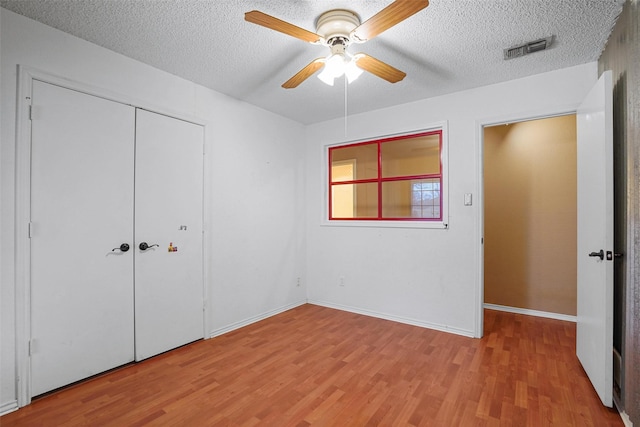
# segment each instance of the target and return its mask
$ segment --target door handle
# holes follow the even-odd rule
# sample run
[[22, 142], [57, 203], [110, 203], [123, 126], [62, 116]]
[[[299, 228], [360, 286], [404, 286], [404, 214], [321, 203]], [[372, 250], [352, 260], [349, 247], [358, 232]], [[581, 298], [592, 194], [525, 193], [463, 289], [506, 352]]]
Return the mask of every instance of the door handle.
[[144, 251], [153, 247], [159, 247], [159, 245], [158, 244], [154, 244], [150, 245], [145, 242], [141, 242], [139, 245], [139, 249], [143, 251]]
[[598, 252], [593, 252], [589, 253], [589, 256], [592, 257], [598, 257], [602, 260], [604, 260], [604, 252], [602, 249]]
[[127, 252], [130, 248], [129, 244], [125, 243], [123, 243], [118, 247], [111, 250], [114, 251], [118, 250], [122, 252]]

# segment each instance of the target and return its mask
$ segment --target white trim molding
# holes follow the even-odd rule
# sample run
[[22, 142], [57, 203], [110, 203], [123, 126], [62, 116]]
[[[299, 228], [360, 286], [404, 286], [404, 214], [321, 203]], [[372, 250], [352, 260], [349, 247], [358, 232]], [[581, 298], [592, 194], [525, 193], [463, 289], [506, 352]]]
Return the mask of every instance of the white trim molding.
[[15, 411], [19, 409], [17, 400], [13, 400], [11, 401], [0, 404], [0, 416], [2, 416]]
[[577, 317], [572, 315], [568, 315], [559, 313], [555, 313], [515, 307], [484, 303], [483, 308], [488, 309], [512, 313], [552, 319], [566, 321], [576, 323], [577, 321]]
[[[320, 176], [322, 192], [322, 210], [320, 214], [320, 225], [331, 227], [361, 227], [384, 228], [412, 228], [448, 230], [449, 218], [449, 163], [448, 159], [449, 145], [448, 121], [444, 120], [428, 124], [423, 128], [382, 135], [376, 135], [344, 141], [332, 141], [324, 143], [320, 147], [321, 153], [320, 158], [322, 163]], [[398, 137], [432, 131], [442, 131], [441, 147], [442, 187], [441, 191], [442, 209], [442, 219], [438, 221], [419, 221], [365, 220], [328, 220], [329, 202], [328, 176], [329, 154], [329, 148], [344, 145], [373, 141], [387, 138]]]
[[422, 321], [405, 317], [388, 314], [370, 310], [363, 309], [345, 305], [318, 300], [309, 300], [308, 303], [311, 304], [339, 310], [350, 312], [363, 315], [396, 322], [424, 328], [444, 332], [451, 333], [471, 338], [474, 338], [473, 331], [459, 328], [457, 328], [446, 325]]
[[629, 417], [627, 413], [623, 411], [624, 412], [619, 412], [620, 415], [624, 425], [626, 426], [624, 427], [633, 427], [633, 424]]
[[249, 325], [271, 317], [281, 313], [303, 305], [307, 303], [307, 300], [301, 301], [286, 305], [240, 321], [231, 324], [211, 331], [208, 337], [213, 338]]

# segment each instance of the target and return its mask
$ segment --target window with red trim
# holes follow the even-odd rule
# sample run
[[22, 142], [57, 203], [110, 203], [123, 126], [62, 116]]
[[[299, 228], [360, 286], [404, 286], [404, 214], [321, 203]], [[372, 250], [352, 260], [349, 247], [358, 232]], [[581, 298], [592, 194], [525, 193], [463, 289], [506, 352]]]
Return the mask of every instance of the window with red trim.
[[328, 203], [330, 220], [374, 220], [397, 221], [442, 221], [442, 131], [439, 130], [338, 146], [329, 148], [329, 196]]

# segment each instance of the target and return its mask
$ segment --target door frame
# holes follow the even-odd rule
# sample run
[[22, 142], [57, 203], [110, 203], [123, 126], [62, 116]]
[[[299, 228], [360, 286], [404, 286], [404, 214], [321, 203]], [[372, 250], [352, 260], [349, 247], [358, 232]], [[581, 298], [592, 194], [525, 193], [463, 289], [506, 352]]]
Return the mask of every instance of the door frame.
[[212, 201], [211, 196], [211, 175], [210, 158], [207, 154], [212, 152], [211, 134], [212, 123], [203, 118], [186, 113], [176, 111], [100, 87], [73, 80], [31, 67], [18, 65], [18, 81], [16, 121], [16, 168], [14, 234], [15, 240], [15, 300], [16, 320], [15, 327], [16, 387], [18, 407], [27, 406], [31, 401], [31, 377], [30, 354], [31, 330], [31, 307], [30, 290], [31, 280], [30, 243], [29, 230], [31, 203], [31, 126], [30, 119], [33, 81], [36, 80], [134, 107], [139, 108], [203, 126], [204, 130], [203, 181], [203, 303], [204, 339], [210, 338], [211, 322], [209, 314], [211, 310], [209, 293], [206, 283], [210, 283], [209, 262], [211, 252], [209, 235], [211, 228], [210, 222]]
[[576, 114], [578, 106], [577, 103], [575, 106], [543, 109], [526, 113], [508, 114], [476, 120], [476, 138], [477, 180], [477, 210], [478, 208], [475, 238], [476, 238], [476, 290], [475, 294], [476, 304], [474, 338], [482, 338], [484, 331], [484, 242], [483, 244], [484, 233], [484, 128], [494, 126], [510, 123], [522, 122]]

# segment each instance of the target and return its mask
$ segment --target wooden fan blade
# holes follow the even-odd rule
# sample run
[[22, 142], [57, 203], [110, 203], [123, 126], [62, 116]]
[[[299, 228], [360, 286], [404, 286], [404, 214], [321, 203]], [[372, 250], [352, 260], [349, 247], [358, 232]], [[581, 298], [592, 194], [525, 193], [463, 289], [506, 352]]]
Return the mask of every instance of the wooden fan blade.
[[311, 76], [318, 70], [323, 67], [325, 60], [326, 59], [321, 57], [314, 60], [302, 69], [296, 74], [281, 86], [284, 88], [287, 89], [295, 88], [304, 81]]
[[245, 13], [245, 20], [247, 21], [291, 36], [310, 43], [319, 43], [322, 37], [317, 34], [294, 25], [259, 11], [256, 10]]
[[351, 34], [355, 39], [356, 42], [363, 42], [372, 39], [384, 31], [406, 19], [428, 6], [429, 0], [396, 0], [391, 4], [353, 30]]
[[375, 58], [363, 53], [359, 53], [354, 55], [358, 67], [392, 83], [395, 83], [404, 79], [407, 74]]

